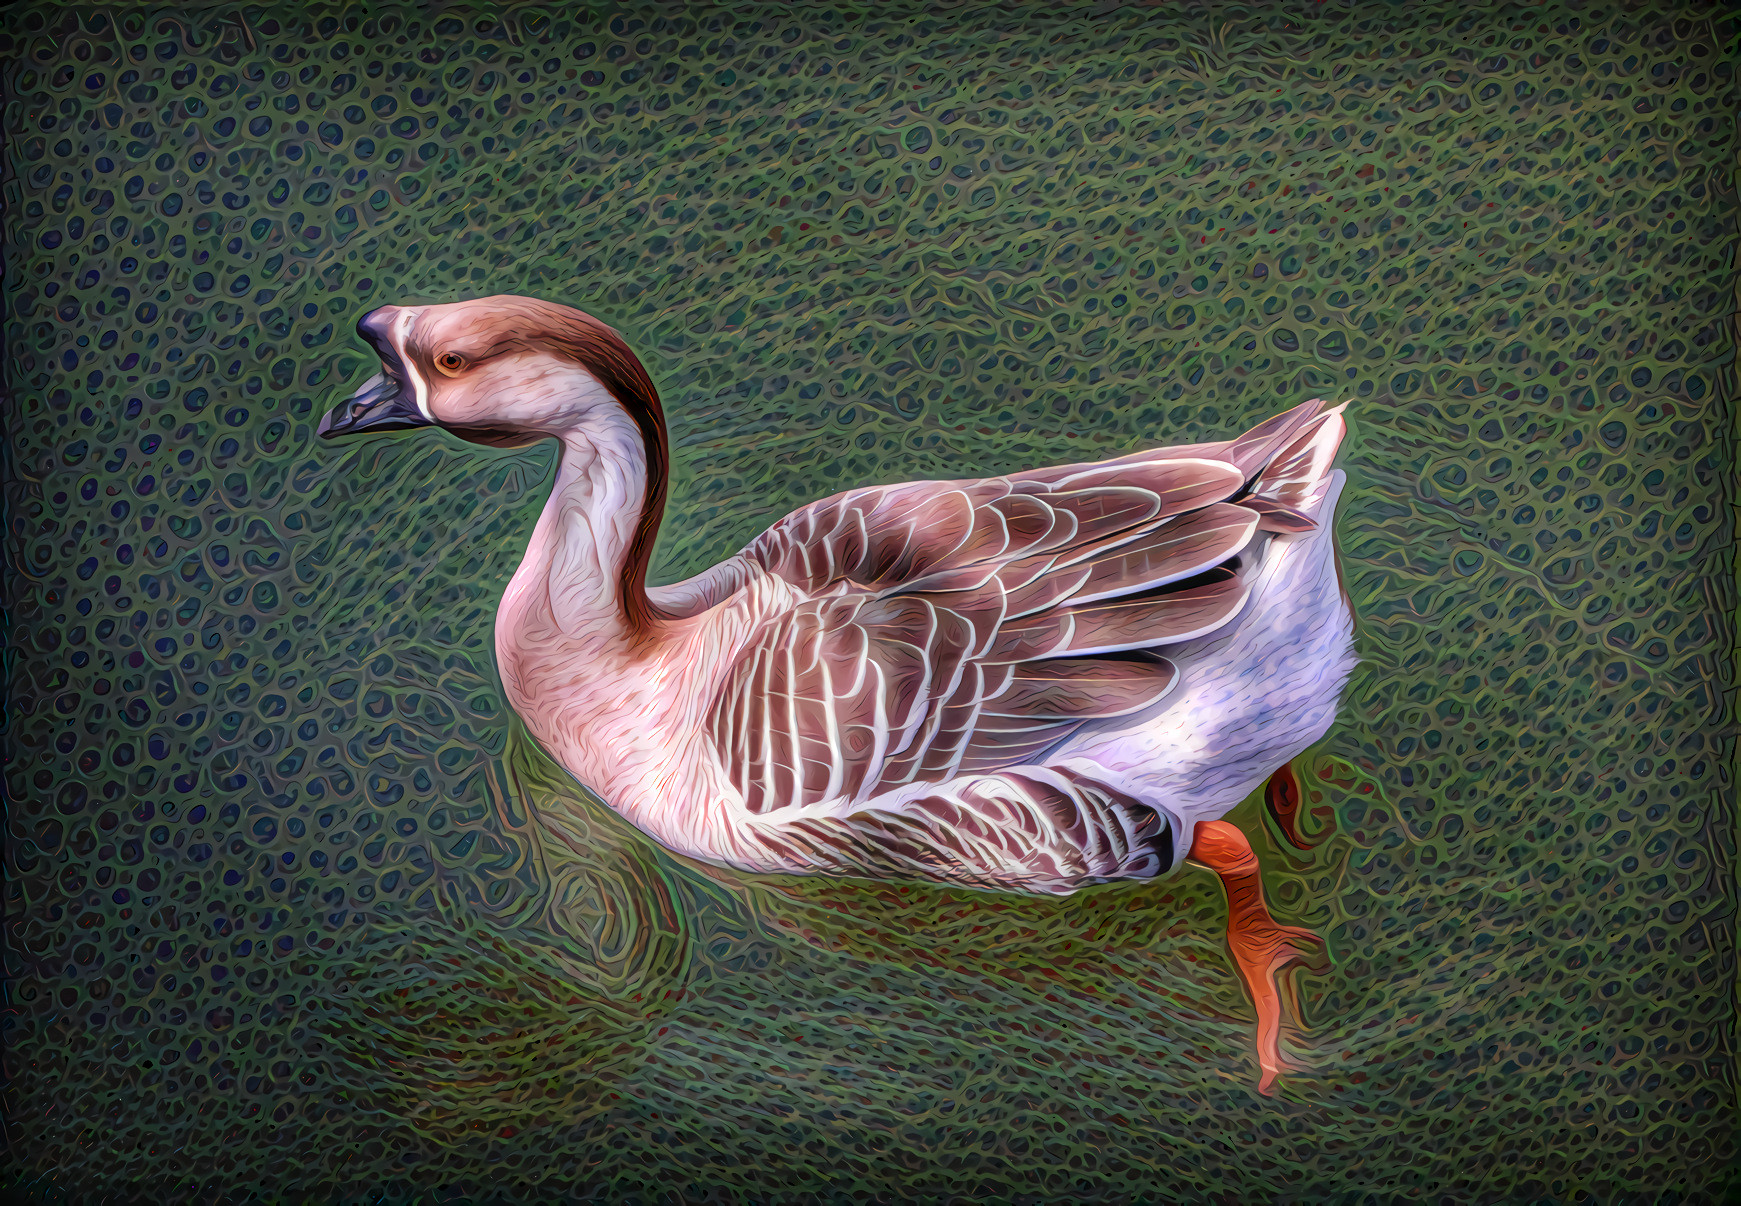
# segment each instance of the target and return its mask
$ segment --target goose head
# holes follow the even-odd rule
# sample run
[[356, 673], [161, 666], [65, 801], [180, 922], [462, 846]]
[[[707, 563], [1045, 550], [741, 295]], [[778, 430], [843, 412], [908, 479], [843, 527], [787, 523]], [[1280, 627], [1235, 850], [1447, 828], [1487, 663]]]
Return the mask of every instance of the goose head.
[[553, 437], [584, 462], [603, 449], [634, 464], [644, 483], [640, 512], [622, 570], [624, 607], [638, 628], [654, 615], [641, 586], [663, 510], [668, 474], [668, 440], [659, 396], [641, 361], [612, 328], [578, 309], [533, 298], [502, 295], [440, 305], [383, 306], [361, 317], [356, 329], [381, 358], [381, 371], [321, 419], [316, 434], [326, 439], [437, 426], [473, 443], [510, 448]]
[[381, 307], [361, 317], [356, 330], [381, 358], [382, 370], [321, 420], [316, 433], [324, 438], [437, 426], [473, 442], [507, 447], [601, 428], [627, 417], [646, 439], [656, 431], [662, 444], [664, 424], [657, 392], [638, 358], [615, 331], [583, 311], [537, 299], [504, 295], [442, 305]]

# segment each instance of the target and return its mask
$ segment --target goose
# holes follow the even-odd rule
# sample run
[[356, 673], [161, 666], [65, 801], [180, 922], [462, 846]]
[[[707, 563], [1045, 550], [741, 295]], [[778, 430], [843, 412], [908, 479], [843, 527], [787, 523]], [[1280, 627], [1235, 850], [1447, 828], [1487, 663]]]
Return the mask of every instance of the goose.
[[383, 368], [318, 423], [324, 439], [432, 427], [497, 448], [558, 440], [554, 486], [496, 613], [495, 650], [506, 696], [544, 751], [624, 818], [671, 852], [739, 871], [925, 880], [978, 889], [1054, 896], [1113, 880], [1153, 880], [1189, 859], [1217, 873], [1229, 898], [1228, 949], [1256, 1012], [1260, 1092], [1268, 1094], [1284, 1066], [1278, 1043], [1284, 968], [1323, 956], [1316, 934], [1272, 920], [1249, 840], [1222, 816], [1267, 781], [1278, 816], [1294, 785], [1288, 763], [1327, 732], [1352, 665], [1353, 615], [1338, 572], [1331, 522], [1345, 474], [1330, 467], [1346, 428], [1341, 407], [1305, 401], [1229, 441], [1150, 449], [1095, 463], [1028, 469], [990, 478], [864, 486], [800, 507], [715, 568], [677, 584], [647, 586], [648, 563], [665, 508], [670, 453], [660, 399], [645, 367], [618, 333], [585, 312], [537, 298], [494, 296], [447, 304], [382, 306], [357, 323]]

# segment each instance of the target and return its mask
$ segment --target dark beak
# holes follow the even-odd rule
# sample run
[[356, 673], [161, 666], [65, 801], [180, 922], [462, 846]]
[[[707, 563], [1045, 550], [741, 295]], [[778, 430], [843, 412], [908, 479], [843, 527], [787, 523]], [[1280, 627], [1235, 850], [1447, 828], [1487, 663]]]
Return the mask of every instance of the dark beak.
[[432, 425], [421, 412], [399, 355], [387, 334], [397, 307], [383, 307], [366, 314], [357, 324], [359, 335], [375, 349], [382, 361], [382, 371], [365, 382], [353, 396], [334, 407], [319, 423], [316, 435], [328, 439], [357, 434], [397, 431]]

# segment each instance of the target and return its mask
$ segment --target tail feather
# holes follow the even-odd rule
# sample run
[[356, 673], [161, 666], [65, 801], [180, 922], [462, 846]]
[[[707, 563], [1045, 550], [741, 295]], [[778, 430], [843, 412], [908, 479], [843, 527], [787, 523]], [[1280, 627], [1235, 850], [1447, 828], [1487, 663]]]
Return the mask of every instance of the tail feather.
[[1313, 417], [1293, 434], [1291, 441], [1264, 464], [1251, 488], [1252, 496], [1302, 510], [1309, 510], [1322, 495], [1335, 455], [1347, 429], [1343, 415], [1345, 403]]
[[1322, 421], [1323, 399], [1311, 399], [1260, 423], [1227, 444], [1220, 456], [1235, 465], [1247, 478], [1278, 458], [1278, 450], [1293, 447], [1302, 433], [1310, 430], [1315, 421]]

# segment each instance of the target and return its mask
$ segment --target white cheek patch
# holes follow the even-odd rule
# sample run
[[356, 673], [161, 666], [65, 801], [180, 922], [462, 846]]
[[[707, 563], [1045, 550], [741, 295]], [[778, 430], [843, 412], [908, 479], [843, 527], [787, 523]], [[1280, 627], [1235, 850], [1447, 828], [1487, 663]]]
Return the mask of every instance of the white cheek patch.
[[411, 358], [404, 350], [404, 340], [417, 314], [416, 309], [406, 309], [401, 311], [395, 323], [394, 338], [401, 350], [401, 363], [413, 386], [416, 404], [425, 421], [434, 422], [429, 403], [429, 393], [427, 385]]

